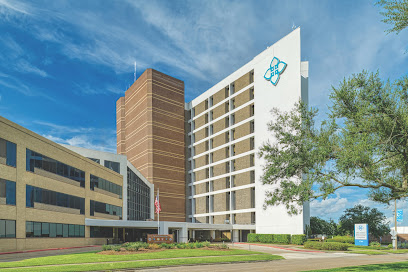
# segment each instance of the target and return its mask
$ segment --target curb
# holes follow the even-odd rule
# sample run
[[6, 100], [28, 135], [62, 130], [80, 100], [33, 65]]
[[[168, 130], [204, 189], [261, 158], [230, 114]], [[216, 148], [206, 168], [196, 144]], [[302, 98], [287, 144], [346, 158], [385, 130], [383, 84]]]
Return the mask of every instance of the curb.
[[276, 246], [267, 245], [261, 244], [243, 243], [239, 242], [235, 242], [234, 244], [246, 245], [261, 246], [275, 248], [284, 250], [300, 252], [315, 253], [325, 253], [327, 252], [319, 251], [305, 250], [297, 249], [287, 248]]
[[84, 248], [95, 247], [100, 247], [96, 245], [91, 245], [89, 246], [81, 246], [75, 247], [57, 248], [44, 249], [32, 250], [19, 251], [9, 252], [0, 252], [0, 255], [12, 254], [23, 253], [42, 252], [43, 251], [63, 250], [70, 249]]

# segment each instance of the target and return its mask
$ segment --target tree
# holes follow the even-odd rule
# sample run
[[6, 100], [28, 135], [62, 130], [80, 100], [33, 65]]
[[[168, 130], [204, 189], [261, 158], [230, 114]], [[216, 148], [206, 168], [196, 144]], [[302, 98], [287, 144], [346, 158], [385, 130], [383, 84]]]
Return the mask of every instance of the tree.
[[318, 127], [315, 123], [318, 111], [300, 102], [290, 112], [282, 112], [276, 108], [272, 110], [273, 121], [268, 124], [269, 130], [277, 141], [264, 143], [259, 152], [260, 157], [265, 159], [263, 183], [275, 185], [275, 189], [266, 194], [265, 205], [285, 205], [289, 214], [297, 214], [305, 201], [321, 198], [325, 199], [339, 189], [345, 187], [356, 187], [368, 189], [368, 199], [387, 204], [392, 200], [408, 196], [408, 76], [396, 81], [392, 84], [380, 80], [378, 73], [363, 72], [344, 80], [329, 96], [332, 104], [327, 117]]
[[383, 7], [385, 10], [379, 13], [385, 17], [382, 21], [385, 23], [392, 25], [392, 28], [387, 30], [388, 33], [395, 32], [398, 34], [405, 28], [408, 27], [408, 0], [382, 0], [377, 2], [377, 4]]
[[332, 236], [342, 234], [338, 231], [338, 227], [336, 223], [331, 219], [329, 221], [325, 221], [325, 220], [318, 217], [310, 217], [310, 225], [312, 233], [313, 234], [320, 234]]
[[368, 207], [361, 205], [357, 205], [352, 208], [346, 209], [344, 213], [339, 220], [340, 224], [340, 228], [346, 232], [346, 233], [353, 234], [354, 230], [354, 224], [365, 223], [369, 224], [369, 234], [370, 234], [378, 238], [389, 233], [390, 229], [385, 215], [381, 212], [375, 208], [371, 209]]

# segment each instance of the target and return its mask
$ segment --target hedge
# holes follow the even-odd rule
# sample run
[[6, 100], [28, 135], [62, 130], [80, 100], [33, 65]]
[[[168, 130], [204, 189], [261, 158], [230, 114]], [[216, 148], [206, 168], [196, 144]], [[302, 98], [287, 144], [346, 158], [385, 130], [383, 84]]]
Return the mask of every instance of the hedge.
[[250, 242], [272, 243], [285, 244], [291, 244], [289, 243], [301, 245], [306, 241], [306, 235], [299, 235], [281, 234], [261, 234], [250, 233], [247, 237], [247, 241]]
[[291, 239], [291, 243], [294, 244], [298, 245], [302, 245], [306, 242], [307, 238], [306, 235], [292, 235]]
[[354, 237], [346, 236], [336, 236], [331, 239], [328, 239], [325, 241], [330, 242], [336, 242], [345, 243], [354, 244]]
[[304, 243], [304, 247], [310, 249], [327, 250], [346, 251], [350, 245], [346, 243], [336, 242], [316, 242], [308, 241]]

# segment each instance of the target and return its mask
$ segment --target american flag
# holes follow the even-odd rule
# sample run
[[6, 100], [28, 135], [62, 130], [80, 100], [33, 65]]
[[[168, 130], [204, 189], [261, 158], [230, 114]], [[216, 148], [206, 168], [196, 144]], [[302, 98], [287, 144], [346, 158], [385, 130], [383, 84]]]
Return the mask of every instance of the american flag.
[[155, 202], [154, 204], [156, 209], [155, 211], [158, 215], [161, 211], [161, 208], [159, 198], [159, 191], [157, 191], [157, 193], [156, 197]]

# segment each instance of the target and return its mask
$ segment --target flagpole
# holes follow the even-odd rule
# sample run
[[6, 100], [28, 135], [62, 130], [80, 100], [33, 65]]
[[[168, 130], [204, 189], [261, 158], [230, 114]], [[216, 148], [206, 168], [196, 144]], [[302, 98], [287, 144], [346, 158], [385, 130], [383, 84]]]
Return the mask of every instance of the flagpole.
[[[159, 216], [160, 212], [158, 209], [158, 236], [159, 234], [159, 227], [160, 229], [159, 220]], [[159, 188], [157, 192], [157, 197], [158, 203], [160, 203], [159, 200]]]

